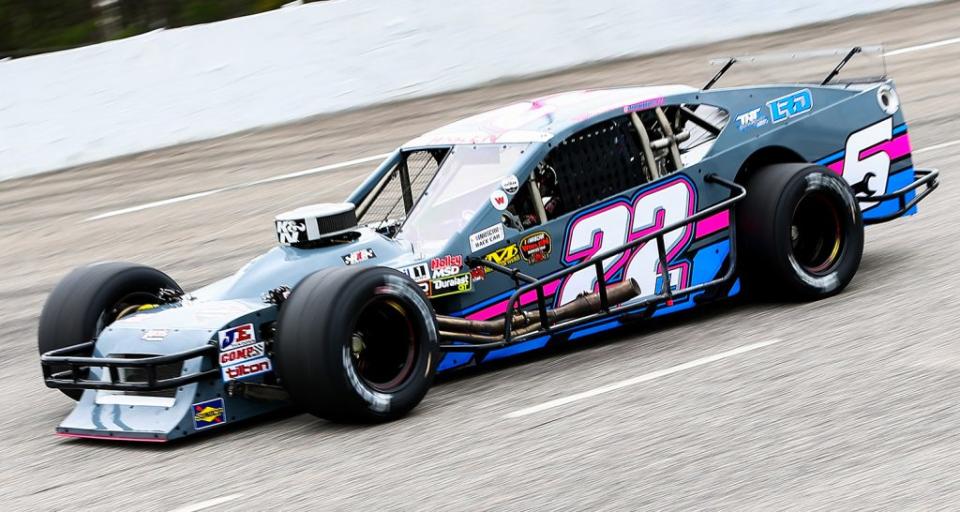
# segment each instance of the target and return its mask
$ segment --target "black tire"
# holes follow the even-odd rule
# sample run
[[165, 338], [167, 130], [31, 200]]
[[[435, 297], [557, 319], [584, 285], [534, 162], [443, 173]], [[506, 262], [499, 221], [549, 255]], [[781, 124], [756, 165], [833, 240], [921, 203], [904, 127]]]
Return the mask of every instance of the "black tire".
[[[176, 282], [161, 271], [146, 266], [121, 262], [106, 262], [81, 267], [72, 271], [59, 282], [47, 298], [40, 316], [38, 334], [38, 349], [40, 354], [95, 339], [104, 328], [115, 320], [119, 314], [133, 306], [157, 302], [159, 289], [164, 288], [180, 290]], [[82, 389], [61, 389], [66, 395], [77, 401], [82, 394]]]
[[767, 298], [785, 300], [815, 300], [836, 294], [845, 288], [857, 272], [862, 255], [864, 239], [861, 211], [852, 191], [844, 179], [825, 167], [811, 164], [778, 164], [759, 169], [746, 180], [747, 197], [738, 205], [736, 221], [739, 267], [746, 291]]
[[389, 421], [404, 416], [422, 400], [432, 383], [439, 355], [438, 334], [434, 312], [429, 301], [420, 288], [403, 273], [384, 267], [343, 267], [320, 270], [301, 281], [282, 305], [277, 322], [277, 339], [274, 354], [278, 376], [296, 404], [311, 414], [334, 421], [367, 423]]

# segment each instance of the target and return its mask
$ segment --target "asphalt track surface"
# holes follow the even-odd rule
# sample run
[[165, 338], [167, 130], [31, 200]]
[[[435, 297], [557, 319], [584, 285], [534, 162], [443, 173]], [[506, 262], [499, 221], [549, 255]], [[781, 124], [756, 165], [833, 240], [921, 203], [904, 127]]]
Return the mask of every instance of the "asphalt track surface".
[[[581, 87], [667, 81], [700, 85], [714, 70], [704, 65], [707, 57], [765, 50], [830, 47], [883, 40], [893, 50], [960, 36], [960, 3], [948, 3], [870, 16], [343, 114], [289, 126], [169, 149], [69, 171], [0, 183], [0, 351], [0, 508], [7, 510], [158, 510], [241, 509], [246, 510], [743, 509], [954, 509], [960, 501], [960, 406], [960, 342], [957, 338], [960, 218], [960, 190], [954, 179], [960, 145], [935, 147], [960, 139], [960, 44], [945, 45], [888, 57], [888, 71], [897, 80], [916, 151], [915, 164], [942, 168], [943, 185], [922, 206], [919, 216], [870, 228], [861, 270], [843, 295], [810, 304], [730, 304], [674, 320], [627, 329], [488, 371], [470, 373], [438, 384], [412, 416], [393, 424], [363, 427], [334, 425], [303, 414], [282, 415], [183, 443], [149, 446], [60, 439], [52, 431], [73, 405], [65, 396], [42, 385], [35, 345], [36, 321], [44, 296], [71, 267], [109, 258], [142, 262], [166, 270], [189, 289], [226, 275], [274, 244], [272, 216], [290, 206], [342, 199], [375, 164], [362, 165], [220, 193], [199, 199], [92, 221], [84, 220], [112, 210], [377, 154], [439, 124], [512, 100]], [[580, 399], [542, 410], [526, 409], [579, 393]]]

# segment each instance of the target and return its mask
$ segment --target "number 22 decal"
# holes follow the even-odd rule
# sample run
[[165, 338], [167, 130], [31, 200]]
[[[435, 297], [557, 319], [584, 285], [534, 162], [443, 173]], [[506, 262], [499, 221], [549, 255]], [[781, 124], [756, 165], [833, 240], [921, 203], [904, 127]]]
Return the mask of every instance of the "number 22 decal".
[[[573, 219], [569, 227], [564, 246], [563, 261], [569, 266], [639, 238], [694, 214], [696, 203], [696, 190], [686, 178], [679, 177], [639, 194], [631, 201], [621, 198], [604, 204]], [[604, 277], [609, 280], [622, 270], [624, 279], [633, 278], [639, 284], [642, 297], [656, 293], [661, 270], [656, 242], [652, 240], [630, 251], [612, 256], [603, 261]], [[689, 264], [685, 262], [673, 262], [692, 238], [692, 224], [664, 234], [664, 241], [671, 284], [680, 287], [686, 286], [689, 278]], [[561, 284], [558, 294], [560, 304], [568, 303], [584, 292], [594, 292], [597, 288], [596, 269], [590, 266], [572, 274]]]

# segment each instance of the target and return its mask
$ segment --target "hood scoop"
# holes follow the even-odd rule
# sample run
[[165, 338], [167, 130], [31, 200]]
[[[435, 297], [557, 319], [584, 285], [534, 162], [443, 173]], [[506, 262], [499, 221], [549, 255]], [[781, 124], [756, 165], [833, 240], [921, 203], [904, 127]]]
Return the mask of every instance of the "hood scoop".
[[284, 245], [305, 248], [317, 247], [350, 242], [358, 238], [360, 234], [355, 231], [358, 224], [355, 205], [351, 203], [326, 203], [300, 207], [276, 216], [275, 223], [279, 244]]

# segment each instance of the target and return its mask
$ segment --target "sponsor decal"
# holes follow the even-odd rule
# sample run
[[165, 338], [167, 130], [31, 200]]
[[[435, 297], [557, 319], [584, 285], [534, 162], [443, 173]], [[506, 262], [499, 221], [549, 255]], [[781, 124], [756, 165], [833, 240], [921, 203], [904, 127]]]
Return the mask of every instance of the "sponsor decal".
[[485, 267], [475, 267], [470, 270], [471, 277], [474, 282], [483, 280], [486, 274]]
[[201, 430], [226, 423], [225, 407], [223, 398], [216, 398], [202, 402], [192, 404], [193, 420], [195, 430]]
[[519, 249], [520, 255], [524, 261], [530, 264], [534, 264], [542, 262], [549, 258], [552, 250], [552, 241], [548, 232], [540, 231], [531, 234], [523, 238], [519, 243]]
[[440, 297], [469, 292], [472, 290], [472, 281], [470, 273], [463, 273], [458, 275], [437, 279], [431, 280], [432, 293], [431, 297]]
[[263, 342], [236, 348], [221, 352], [219, 357], [220, 365], [224, 366], [251, 359], [258, 357], [264, 356], [265, 352], [265, 346]]
[[503, 211], [507, 208], [509, 201], [507, 194], [501, 189], [496, 189], [491, 193], [490, 197], [490, 201], [494, 208], [499, 211]]
[[431, 284], [429, 280], [426, 281], [418, 283], [417, 284], [428, 298], [432, 296]]
[[[520, 260], [520, 252], [516, 244], [510, 244], [484, 256], [484, 260], [504, 266], [512, 265]], [[491, 269], [484, 267], [487, 272], [493, 271]]]
[[218, 336], [220, 351], [252, 344], [257, 342], [255, 329], [253, 323], [248, 323], [228, 329], [219, 331]]
[[501, 189], [508, 194], [512, 195], [516, 193], [519, 189], [519, 184], [518, 179], [512, 175], [504, 178], [501, 182]]
[[149, 329], [151, 330], [146, 330], [142, 336], [142, 339], [146, 341], [161, 341], [166, 338], [169, 333], [166, 329]]
[[426, 262], [422, 262], [417, 264], [401, 268], [398, 270], [409, 276], [414, 282], [421, 283], [430, 279], [430, 268]]
[[761, 107], [758, 107], [752, 110], [736, 116], [739, 131], [744, 131], [750, 128], [759, 128], [768, 124], [769, 120], [763, 112]]
[[345, 265], [353, 265], [358, 264], [376, 257], [376, 255], [372, 248], [364, 248], [346, 255], [341, 256], [342, 259]]
[[799, 115], [812, 110], [813, 104], [812, 95], [810, 89], [803, 89], [779, 98], [767, 102], [771, 117], [773, 123], [777, 123]]
[[279, 242], [283, 244], [293, 244], [301, 241], [305, 241], [306, 237], [306, 225], [304, 221], [285, 220], [276, 221], [276, 226]]
[[230, 366], [222, 367], [222, 377], [224, 381], [239, 380], [270, 372], [272, 369], [271, 361], [266, 357], [262, 357], [257, 359], [238, 363]]
[[503, 225], [498, 223], [497, 224], [470, 235], [469, 240], [470, 248], [473, 253], [504, 240], [505, 237]]
[[663, 105], [665, 102], [665, 97], [658, 97], [627, 105], [623, 107], [623, 113], [629, 113], [649, 109], [654, 107]]
[[430, 267], [432, 272], [432, 278], [437, 279], [443, 277], [448, 277], [456, 274], [460, 272], [463, 262], [463, 257], [460, 255], [448, 255], [436, 258], [433, 258], [430, 263]]

